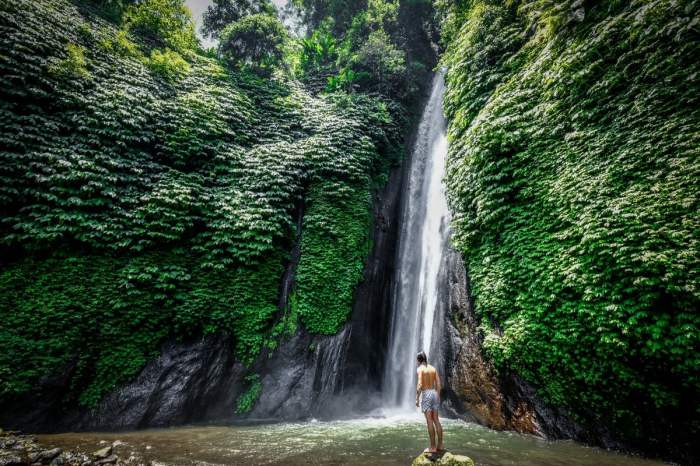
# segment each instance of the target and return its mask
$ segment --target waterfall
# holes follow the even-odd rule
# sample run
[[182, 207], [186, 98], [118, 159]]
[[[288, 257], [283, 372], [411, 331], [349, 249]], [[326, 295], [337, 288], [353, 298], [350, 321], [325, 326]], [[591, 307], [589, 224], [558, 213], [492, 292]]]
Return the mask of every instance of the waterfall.
[[444, 92], [444, 75], [440, 71], [433, 79], [431, 93], [421, 118], [405, 183], [396, 272], [393, 292], [392, 317], [383, 386], [384, 402], [387, 407], [408, 408], [412, 406], [416, 381], [416, 354], [421, 350], [425, 351], [429, 360], [439, 352], [439, 341], [433, 341], [433, 329], [443, 316], [437, 315], [439, 306], [438, 285], [439, 272], [449, 235], [449, 212], [442, 182], [447, 151], [446, 124], [442, 109], [442, 100]]

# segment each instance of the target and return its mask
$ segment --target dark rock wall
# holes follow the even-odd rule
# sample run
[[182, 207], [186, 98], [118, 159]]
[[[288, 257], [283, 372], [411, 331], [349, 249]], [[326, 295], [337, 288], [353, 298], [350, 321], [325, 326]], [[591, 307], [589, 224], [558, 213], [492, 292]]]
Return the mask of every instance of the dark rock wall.
[[185, 423], [203, 419], [218, 419], [226, 416], [240, 392], [241, 383], [237, 383], [245, 371], [242, 365], [234, 361], [231, 340], [225, 335], [205, 337], [195, 342], [183, 344], [169, 343], [164, 345], [161, 355], [147, 364], [136, 379], [109, 394], [93, 409], [78, 409], [63, 406], [61, 400], [68, 388], [65, 384], [71, 369], [64, 370], [64, 376], [53, 380], [45, 380], [34, 395], [17, 403], [13, 408], [7, 407], [0, 416], [3, 426], [37, 432], [108, 429], [113, 430], [166, 426]]
[[392, 282], [397, 252], [402, 182], [404, 169], [397, 168], [392, 172], [389, 181], [381, 194], [375, 200], [375, 218], [373, 236], [373, 250], [365, 269], [365, 277], [356, 290], [354, 309], [350, 325], [351, 331], [347, 355], [343, 371], [344, 389], [347, 392], [358, 387], [365, 387], [371, 391], [380, 391], [383, 372], [383, 366], [387, 350], [390, 319]]

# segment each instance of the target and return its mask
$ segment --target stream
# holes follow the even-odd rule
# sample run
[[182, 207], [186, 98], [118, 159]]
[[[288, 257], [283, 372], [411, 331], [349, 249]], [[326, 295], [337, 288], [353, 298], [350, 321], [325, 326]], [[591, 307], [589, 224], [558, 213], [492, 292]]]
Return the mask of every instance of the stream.
[[[146, 459], [172, 465], [385, 465], [407, 466], [419, 454], [427, 437], [421, 415], [416, 413], [325, 422], [317, 421], [255, 425], [229, 425], [225, 426], [203, 425], [113, 433], [66, 433], [39, 436], [39, 441], [46, 445], [80, 449], [89, 453], [117, 440], [127, 443], [120, 447], [127, 457], [130, 451], [137, 451]], [[548, 441], [537, 437], [509, 432], [497, 432], [478, 425], [457, 420], [447, 419], [443, 421], [447, 449], [456, 453], [469, 455], [479, 466], [648, 466], [665, 464], [657, 461], [643, 459], [597, 448], [587, 447], [572, 441]]]

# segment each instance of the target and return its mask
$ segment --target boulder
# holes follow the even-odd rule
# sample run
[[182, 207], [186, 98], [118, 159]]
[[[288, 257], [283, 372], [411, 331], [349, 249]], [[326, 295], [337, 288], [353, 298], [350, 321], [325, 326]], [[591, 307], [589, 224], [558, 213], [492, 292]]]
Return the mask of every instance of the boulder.
[[109, 457], [112, 453], [112, 445], [105, 447], [94, 452], [93, 455], [96, 459], [103, 459]]
[[441, 455], [424, 453], [420, 455], [413, 461], [412, 466], [433, 466], [437, 465], [442, 466], [476, 466], [473, 460], [466, 456], [460, 455], [456, 455], [448, 452]]
[[119, 458], [115, 455], [113, 454], [101, 459], [95, 461], [96, 466], [97, 465], [102, 465], [113, 464], [117, 462]]
[[40, 450], [29, 454], [29, 463], [38, 463], [47, 464], [51, 463], [53, 459], [60, 455], [63, 451], [59, 448], [53, 448], [55, 449], [44, 450]]
[[9, 449], [13, 447], [17, 444], [17, 439], [12, 437], [8, 437], [0, 439], [0, 449]]
[[27, 460], [21, 454], [21, 452], [16, 452], [0, 451], [0, 466], [24, 466], [28, 464]]

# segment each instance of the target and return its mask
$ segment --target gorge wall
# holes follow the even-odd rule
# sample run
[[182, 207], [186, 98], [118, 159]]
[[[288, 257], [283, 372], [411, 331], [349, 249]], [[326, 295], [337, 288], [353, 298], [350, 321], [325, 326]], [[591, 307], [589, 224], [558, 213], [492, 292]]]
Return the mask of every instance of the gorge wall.
[[639, 450], [695, 461], [692, 445], [698, 433], [698, 281], [700, 254], [698, 249], [699, 91], [698, 2], [587, 2], [514, 2], [478, 1], [448, 5], [441, 10], [447, 89], [445, 101], [450, 141], [446, 182], [453, 218], [453, 242], [466, 264], [479, 337], [500, 378], [514, 375], [531, 384], [546, 403], [566, 410], [590, 433], [598, 430]]
[[313, 94], [283, 73], [271, 80], [222, 67], [218, 61], [194, 50], [186, 51], [183, 74], [166, 74], [147, 57], [153, 45], [125, 32], [101, 15], [94, 3], [48, 0], [40, 2], [1, 2], [0, 7], [3, 127], [1, 202], [0, 345], [0, 421], [4, 426], [43, 430], [144, 427], [244, 415], [257, 405], [256, 415], [270, 417], [308, 407], [280, 408], [274, 398], [286, 395], [287, 407], [295, 404], [294, 390], [334, 391], [335, 354], [343, 351], [348, 319], [356, 302], [382, 302], [370, 294], [392, 258], [382, 256], [385, 243], [391, 244], [391, 207], [399, 180], [389, 172], [401, 156], [403, 110], [380, 97], [349, 93]]
[[[143, 59], [151, 45], [123, 33], [85, 1], [0, 2], [0, 98], [3, 113], [0, 183], [0, 347], [0, 425], [36, 431], [141, 428], [207, 420], [333, 418], [376, 409], [382, 387], [405, 170], [398, 163], [412, 145], [404, 107], [373, 92], [314, 92], [282, 74], [268, 80], [226, 69], [203, 53], [186, 54], [188, 72], [176, 78], [160, 74]], [[453, 241], [441, 263], [439, 316], [432, 331], [442, 350], [435, 362], [445, 375], [447, 412], [488, 426], [660, 454], [693, 463], [698, 414], [698, 186], [700, 176], [698, 2], [518, 2], [472, 1], [438, 5], [444, 50], [449, 147], [446, 186], [452, 214]], [[418, 24], [407, 38], [430, 70], [434, 62], [430, 36]], [[398, 21], [419, 22], [404, 10]]]

